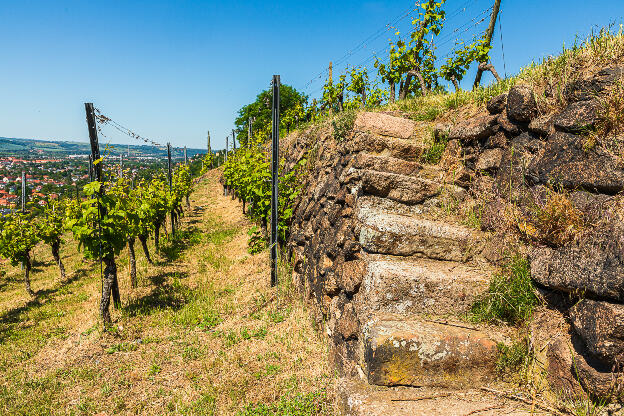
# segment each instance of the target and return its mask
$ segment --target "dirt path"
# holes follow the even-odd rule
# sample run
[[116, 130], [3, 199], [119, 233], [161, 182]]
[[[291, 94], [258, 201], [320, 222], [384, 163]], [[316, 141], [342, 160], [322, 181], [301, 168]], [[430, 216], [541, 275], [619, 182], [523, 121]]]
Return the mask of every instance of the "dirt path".
[[125, 254], [119, 261], [123, 310], [114, 312], [115, 331], [103, 332], [98, 322], [99, 267], [82, 260], [69, 240], [63, 258], [77, 272], [66, 282], [55, 281], [56, 271], [42, 248], [40, 256], [43, 260], [33, 279], [33, 286], [43, 291], [40, 300], [32, 303], [18, 289], [19, 268], [7, 271], [7, 286], [0, 289], [0, 414], [202, 414], [209, 415], [246, 414], [293, 414], [336, 414], [331, 407], [333, 378], [327, 362], [327, 347], [315, 329], [309, 313], [295, 294], [285, 286], [280, 294], [280, 309], [275, 303], [274, 289], [269, 288], [268, 251], [253, 255], [247, 252], [247, 231], [251, 225], [241, 212], [241, 204], [222, 195], [215, 171], [198, 182], [191, 198], [192, 208], [183, 219], [176, 239], [168, 239], [155, 265], [149, 265], [138, 251], [139, 289], [130, 289]]

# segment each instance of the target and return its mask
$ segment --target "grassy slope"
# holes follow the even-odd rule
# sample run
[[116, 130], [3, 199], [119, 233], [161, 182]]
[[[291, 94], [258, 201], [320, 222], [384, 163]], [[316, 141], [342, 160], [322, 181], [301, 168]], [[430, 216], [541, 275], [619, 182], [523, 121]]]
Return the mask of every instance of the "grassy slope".
[[[114, 313], [116, 330], [110, 333], [102, 331], [97, 314], [100, 285], [98, 264], [84, 261], [76, 251], [74, 242], [69, 240], [62, 252], [69, 274], [68, 282], [59, 282], [56, 268], [46, 247], [37, 247], [32, 287], [39, 292], [37, 300], [29, 300], [22, 286], [20, 269], [1, 264], [7, 274], [0, 282], [0, 414], [236, 414], [258, 414], [272, 408], [284, 413], [297, 408], [302, 414], [335, 413], [326, 407], [331, 398], [331, 372], [327, 363], [327, 349], [303, 305], [286, 285], [281, 291], [279, 309], [269, 282], [267, 252], [250, 256], [246, 250], [248, 222], [242, 215], [239, 204], [221, 195], [214, 171], [199, 184], [192, 198], [192, 211], [182, 219], [180, 238], [167, 243], [155, 266], [150, 266], [138, 250], [139, 289], [130, 290], [125, 253], [118, 264], [124, 310]], [[252, 405], [248, 403], [266, 403], [270, 405]]]

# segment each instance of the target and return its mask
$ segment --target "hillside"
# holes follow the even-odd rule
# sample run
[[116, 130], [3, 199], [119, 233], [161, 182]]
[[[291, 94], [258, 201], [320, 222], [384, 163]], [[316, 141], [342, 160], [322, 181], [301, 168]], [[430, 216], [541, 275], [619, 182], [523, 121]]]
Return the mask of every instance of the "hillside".
[[185, 415], [262, 414], [270, 408], [298, 410], [303, 414], [332, 414], [331, 371], [328, 367], [325, 346], [315, 331], [306, 309], [288, 285], [281, 288], [278, 300], [270, 288], [266, 252], [250, 256], [247, 251], [247, 229], [251, 226], [241, 213], [241, 204], [223, 196], [217, 184], [218, 172], [212, 171], [197, 184], [175, 239], [165, 239], [161, 253], [155, 257], [155, 265], [148, 264], [142, 254], [138, 255], [138, 289], [130, 289], [127, 250], [118, 261], [123, 308], [113, 312], [114, 328], [103, 332], [98, 315], [100, 280], [99, 263], [84, 261], [71, 238], [67, 238], [61, 252], [68, 274], [67, 281], [59, 281], [57, 269], [47, 247], [38, 246], [33, 256], [36, 260], [31, 285], [38, 296], [31, 300], [24, 291], [20, 268], [1, 263], [0, 312], [0, 414], [20, 415], [81, 414], [174, 414]]
[[[38, 157], [42, 156], [61, 157], [65, 157], [71, 155], [88, 155], [90, 152], [90, 144], [86, 142], [34, 140], [30, 139], [0, 137], [0, 156], [11, 156], [22, 157], [27, 156]], [[156, 157], [163, 158], [167, 156], [167, 151], [166, 147], [159, 148], [154, 146], [139, 145], [112, 144], [108, 148], [111, 156], [128, 155], [128, 150], [133, 157]], [[207, 152], [203, 149], [193, 149], [187, 148], [187, 156], [192, 157], [197, 154], [203, 154]], [[183, 158], [184, 154], [183, 149], [172, 148], [172, 157], [177, 158]], [[101, 144], [102, 148], [107, 144], [104, 140]]]

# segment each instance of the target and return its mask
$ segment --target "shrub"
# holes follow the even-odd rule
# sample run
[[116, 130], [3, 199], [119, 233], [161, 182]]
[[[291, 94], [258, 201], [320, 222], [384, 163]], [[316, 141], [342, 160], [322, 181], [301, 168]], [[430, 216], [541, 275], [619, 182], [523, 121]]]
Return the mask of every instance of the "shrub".
[[505, 322], [511, 324], [518, 324], [530, 318], [534, 309], [539, 304], [530, 276], [530, 265], [526, 258], [516, 255], [491, 279], [488, 291], [474, 303], [471, 309], [471, 319], [476, 322]]
[[342, 141], [346, 140], [346, 139], [353, 128], [357, 114], [357, 110], [349, 110], [343, 112], [336, 116], [332, 122], [334, 136], [337, 141]]

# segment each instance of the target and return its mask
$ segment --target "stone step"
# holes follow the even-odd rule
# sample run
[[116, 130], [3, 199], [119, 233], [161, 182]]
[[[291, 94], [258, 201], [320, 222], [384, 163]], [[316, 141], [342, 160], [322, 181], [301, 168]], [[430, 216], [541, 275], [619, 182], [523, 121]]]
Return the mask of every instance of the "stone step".
[[353, 167], [357, 169], [364, 169], [406, 175], [419, 175], [425, 166], [415, 161], [409, 161], [390, 156], [386, 156], [376, 155], [364, 152], [360, 152], [353, 158]]
[[363, 248], [369, 253], [387, 254], [399, 256], [407, 256], [418, 255], [440, 260], [459, 261], [467, 261], [480, 251], [481, 247], [479, 233], [466, 227], [426, 219], [415, 216], [400, 215], [384, 212], [374, 208], [361, 207], [358, 211], [358, 218], [361, 223], [359, 241]]
[[402, 314], [462, 315], [468, 312], [478, 296], [487, 290], [492, 271], [460, 263], [419, 258], [408, 261], [402, 258], [395, 258], [388, 256], [370, 255], [365, 258], [366, 268], [363, 280], [355, 299], [356, 308], [360, 311], [359, 316], [367, 316], [381, 311]]
[[411, 176], [365, 169], [357, 171], [362, 184], [362, 189], [365, 194], [372, 195], [411, 205], [422, 203], [428, 199], [437, 195], [441, 189], [440, 181], [428, 179], [420, 176]]
[[421, 204], [408, 205], [393, 200], [372, 195], [361, 195], [357, 200], [356, 205], [356, 209], [364, 216], [368, 215], [368, 213], [381, 212], [392, 214], [407, 216], [417, 216], [430, 213], [436, 202], [435, 199], [430, 199]]
[[449, 322], [442, 319], [427, 319], [420, 317], [408, 318], [398, 315], [379, 315], [363, 325], [364, 360], [366, 364], [368, 382], [375, 385], [459, 388], [474, 388], [495, 380], [496, 362], [499, 354], [497, 343], [507, 341], [504, 335], [472, 327], [468, 324], [460, 322]]
[[420, 139], [405, 139], [382, 136], [366, 132], [355, 131], [354, 135], [347, 145], [348, 151], [352, 153], [365, 152], [379, 156], [388, 156], [412, 162], [418, 162], [426, 147], [424, 140]]
[[342, 413], [345, 416], [464, 416], [468, 415], [491, 416], [507, 415], [512, 416], [547, 415], [552, 414], [536, 409], [531, 410], [531, 406], [480, 390], [474, 389], [459, 391], [429, 388], [387, 387], [371, 386], [359, 380], [340, 379], [338, 383], [338, 388]]
[[381, 135], [404, 139], [408, 139], [416, 133], [417, 125], [414, 121], [408, 119], [377, 112], [359, 112], [354, 123], [354, 130], [359, 131], [370, 132]]
[[390, 156], [378, 155], [363, 152], [359, 152], [353, 159], [352, 167], [361, 170], [368, 170], [415, 177], [416, 176], [433, 181], [442, 181], [445, 173], [436, 165], [422, 164], [418, 162], [406, 160]]

